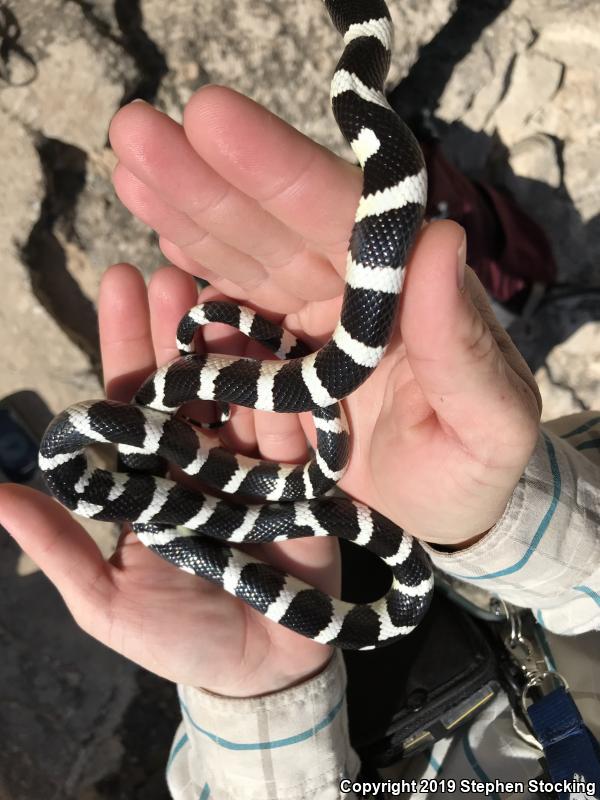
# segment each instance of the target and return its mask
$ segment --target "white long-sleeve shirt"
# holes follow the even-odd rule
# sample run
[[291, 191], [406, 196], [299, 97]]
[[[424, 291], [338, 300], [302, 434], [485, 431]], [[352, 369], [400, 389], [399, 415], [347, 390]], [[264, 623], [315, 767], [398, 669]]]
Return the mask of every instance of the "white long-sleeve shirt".
[[[600, 736], [600, 453], [600, 412], [586, 412], [542, 425], [536, 449], [500, 520], [483, 539], [465, 550], [446, 554], [425, 545], [435, 566], [447, 573], [520, 607], [531, 608], [547, 633], [548, 647], [560, 673], [565, 676], [584, 719], [596, 736]], [[176, 734], [167, 769], [168, 785], [174, 800], [329, 800], [356, 797], [351, 788], [361, 764], [349, 741], [345, 695], [346, 679], [343, 660], [338, 651], [322, 673], [293, 688], [254, 699], [224, 698], [192, 687], [179, 686], [182, 722]], [[437, 742], [430, 753], [401, 761], [384, 772], [381, 785], [369, 788], [372, 796], [410, 798], [414, 800], [455, 797], [536, 798], [528, 781], [540, 776], [539, 751], [516, 736], [507, 697], [499, 695], [463, 732]], [[499, 781], [500, 788], [486, 795], [477, 790], [476, 783]], [[521, 781], [525, 787], [521, 792], [502, 792], [503, 783]]]

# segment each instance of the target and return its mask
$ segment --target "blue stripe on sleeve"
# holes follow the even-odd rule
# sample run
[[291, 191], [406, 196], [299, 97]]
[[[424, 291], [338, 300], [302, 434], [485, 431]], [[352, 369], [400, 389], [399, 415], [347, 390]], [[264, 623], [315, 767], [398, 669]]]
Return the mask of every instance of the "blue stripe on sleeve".
[[493, 579], [515, 573], [523, 567], [532, 556], [548, 528], [557, 506], [561, 491], [561, 476], [554, 446], [549, 438], [543, 434], [553, 477], [553, 496], [548, 509], [536, 531], [525, 553], [515, 564], [492, 573], [481, 575], [462, 575], [451, 573], [456, 578], [473, 581]]
[[565, 439], [585, 432], [600, 422], [600, 417], [596, 417], [583, 424], [572, 430], [568, 433], [561, 435], [561, 438]]
[[[479, 779], [485, 783], [491, 782], [491, 779], [483, 769], [477, 760], [475, 755], [472, 750], [468, 737], [468, 729], [462, 737], [462, 743], [465, 756], [469, 764]], [[497, 792], [493, 791], [486, 797], [491, 797], [495, 800], [502, 800]]]
[[593, 600], [600, 607], [600, 595], [590, 587], [583, 585], [579, 585], [572, 588], [577, 591], [581, 592], [585, 594]]
[[168, 771], [172, 763], [177, 755], [180, 751], [185, 745], [188, 741], [188, 737], [187, 732], [179, 739], [173, 747], [169, 756], [166, 768], [167, 772]]
[[209, 800], [210, 795], [210, 791], [209, 786], [206, 782], [199, 797], [199, 800]]
[[435, 772], [436, 777], [438, 776], [442, 768], [442, 766], [433, 755], [433, 751], [430, 752], [429, 759], [429, 764]]
[[253, 750], [263, 750], [274, 749], [291, 745], [304, 741], [314, 736], [330, 724], [342, 708], [344, 700], [344, 694], [336, 704], [317, 725], [295, 735], [281, 739], [276, 740], [251, 743], [244, 743], [229, 741], [203, 728], [196, 723], [192, 717], [185, 703], [180, 699], [180, 704], [183, 712], [187, 717], [194, 728], [216, 744], [226, 749], [238, 751]]
[[600, 438], [595, 438], [597, 439], [592, 439], [581, 443], [576, 446], [576, 449], [579, 451], [590, 449], [600, 448]]

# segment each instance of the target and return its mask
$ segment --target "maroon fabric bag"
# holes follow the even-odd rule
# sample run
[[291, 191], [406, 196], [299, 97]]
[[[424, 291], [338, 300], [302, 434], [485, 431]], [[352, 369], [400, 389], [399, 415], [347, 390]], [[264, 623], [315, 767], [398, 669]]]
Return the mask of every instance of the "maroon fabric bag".
[[422, 142], [429, 180], [427, 217], [444, 216], [461, 224], [467, 232], [467, 261], [490, 294], [499, 302], [512, 304], [520, 311], [520, 299], [525, 300], [534, 284], [548, 285], [556, 280], [556, 266], [549, 243], [541, 228], [522, 211], [511, 197], [485, 183], [477, 183], [469, 179], [448, 162], [437, 142]]

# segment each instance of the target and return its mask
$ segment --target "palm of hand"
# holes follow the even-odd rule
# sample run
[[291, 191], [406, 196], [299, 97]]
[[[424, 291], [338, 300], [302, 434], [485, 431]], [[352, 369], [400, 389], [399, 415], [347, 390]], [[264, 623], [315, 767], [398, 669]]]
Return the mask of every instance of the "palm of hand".
[[152, 553], [131, 533], [123, 536], [107, 567], [112, 588], [108, 628], [93, 630], [98, 618], [78, 620], [82, 625], [112, 648], [157, 674], [184, 685], [209, 687], [216, 692], [233, 696], [256, 695], [289, 685], [303, 675], [311, 675], [329, 656], [322, 646], [309, 643], [305, 649], [294, 647], [298, 637], [286, 629], [270, 623], [239, 600], [213, 584], [178, 570]]

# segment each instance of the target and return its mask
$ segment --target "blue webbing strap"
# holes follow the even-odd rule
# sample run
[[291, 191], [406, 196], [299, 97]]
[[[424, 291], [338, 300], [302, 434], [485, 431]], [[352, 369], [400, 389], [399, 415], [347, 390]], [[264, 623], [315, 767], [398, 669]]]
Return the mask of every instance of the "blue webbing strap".
[[[548, 771], [552, 782], [567, 786], [567, 791], [557, 791], [558, 800], [573, 800], [573, 798], [600, 798], [600, 746], [586, 726], [571, 696], [564, 687], [560, 687], [535, 701], [527, 710], [534, 732], [544, 751]], [[585, 784], [585, 788], [568, 786], [574, 783]]]

